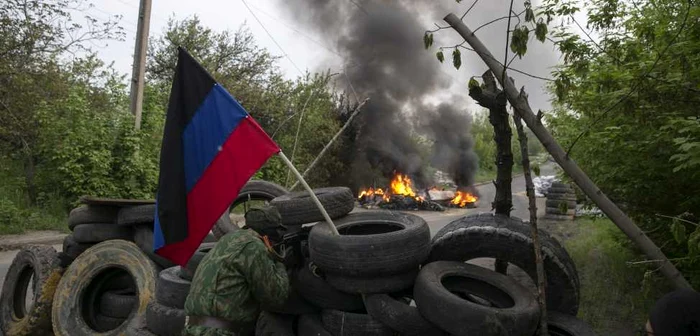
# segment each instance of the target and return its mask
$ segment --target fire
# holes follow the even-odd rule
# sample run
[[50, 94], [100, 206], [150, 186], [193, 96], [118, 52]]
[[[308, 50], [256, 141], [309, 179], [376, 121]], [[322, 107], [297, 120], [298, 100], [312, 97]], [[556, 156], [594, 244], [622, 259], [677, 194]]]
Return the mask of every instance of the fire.
[[415, 193], [412, 188], [412, 182], [410, 178], [406, 175], [396, 173], [391, 182], [391, 194], [415, 197]]
[[455, 192], [455, 196], [451, 201], [451, 203], [460, 207], [465, 207], [469, 203], [474, 203], [477, 201], [477, 197], [467, 192], [459, 191]]

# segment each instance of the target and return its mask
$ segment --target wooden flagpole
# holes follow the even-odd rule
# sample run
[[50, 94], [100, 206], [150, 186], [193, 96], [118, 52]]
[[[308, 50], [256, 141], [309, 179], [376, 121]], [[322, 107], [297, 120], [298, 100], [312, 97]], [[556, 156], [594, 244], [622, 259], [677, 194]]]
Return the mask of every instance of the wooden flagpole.
[[279, 156], [297, 178], [298, 180], [308, 192], [313, 201], [319, 209], [334, 235], [339, 235], [338, 231], [327, 212], [312, 190], [298, 170], [294, 166], [292, 163], [281, 150], [278, 154]]

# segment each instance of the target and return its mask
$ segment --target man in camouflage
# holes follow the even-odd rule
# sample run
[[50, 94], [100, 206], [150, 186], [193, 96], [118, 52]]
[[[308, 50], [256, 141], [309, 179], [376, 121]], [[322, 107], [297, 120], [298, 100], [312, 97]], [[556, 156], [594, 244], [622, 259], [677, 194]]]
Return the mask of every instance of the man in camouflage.
[[281, 259], [271, 246], [280, 241], [284, 230], [279, 212], [275, 208], [267, 206], [260, 209], [251, 209], [245, 216], [247, 229], [237, 230], [222, 237], [215, 246], [203, 259], [195, 272], [184, 308], [187, 315], [186, 325], [183, 332], [184, 336], [230, 336], [253, 335], [255, 323], [262, 306], [279, 306], [286, 300], [289, 290], [289, 280]]

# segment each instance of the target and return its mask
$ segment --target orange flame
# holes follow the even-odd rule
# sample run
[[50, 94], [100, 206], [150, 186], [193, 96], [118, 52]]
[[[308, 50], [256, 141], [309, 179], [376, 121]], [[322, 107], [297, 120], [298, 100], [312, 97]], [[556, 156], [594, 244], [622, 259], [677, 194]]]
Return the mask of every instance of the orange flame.
[[397, 173], [394, 177], [391, 182], [391, 194], [415, 197], [415, 193], [412, 188], [412, 182], [410, 178], [406, 175], [401, 174]]
[[457, 191], [455, 196], [452, 200], [451, 203], [458, 206], [459, 207], [464, 207], [469, 203], [473, 203], [477, 201], [477, 197], [467, 192], [459, 191]]

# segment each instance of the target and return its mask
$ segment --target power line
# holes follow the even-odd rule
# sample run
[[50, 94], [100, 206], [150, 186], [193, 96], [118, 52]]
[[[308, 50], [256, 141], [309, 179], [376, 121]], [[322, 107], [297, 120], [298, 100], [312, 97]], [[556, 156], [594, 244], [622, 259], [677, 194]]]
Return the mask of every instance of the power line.
[[[585, 134], [589, 132], [591, 128], [606, 116], [609, 112], [620, 104], [625, 101], [641, 87], [642, 81], [638, 80], [635, 84], [629, 91], [629, 92], [605, 110], [587, 126], [585, 130], [580, 133], [569, 147], [566, 153], [567, 157], [576, 144], [583, 136]], [[688, 4], [684, 19], [678, 30], [667, 46], [658, 54], [656, 59], [650, 68], [640, 78], [648, 76], [656, 66], [662, 57], [673, 44], [685, 28], [690, 11], [691, 5], [690, 0], [688, 0]]]
[[267, 29], [261, 21], [255, 14], [249, 6], [245, 0], [241, 0], [242, 2], [257, 22], [259, 23], [262, 28], [283, 54], [303, 77], [303, 73], [300, 69], [294, 62], [291, 58], [284, 50], [281, 46]]

